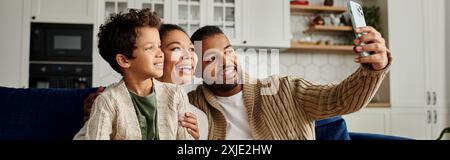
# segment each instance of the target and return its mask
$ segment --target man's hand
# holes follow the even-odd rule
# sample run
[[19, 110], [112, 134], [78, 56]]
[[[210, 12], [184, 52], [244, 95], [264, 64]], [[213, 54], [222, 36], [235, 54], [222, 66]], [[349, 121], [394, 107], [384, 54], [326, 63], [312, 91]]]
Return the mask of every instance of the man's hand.
[[100, 86], [96, 92], [89, 95], [84, 101], [84, 120], [85, 122], [89, 119], [93, 103], [97, 97], [99, 95], [103, 92], [105, 88], [101, 86], [101, 88]]
[[186, 128], [187, 128], [188, 133], [196, 140], [199, 140], [200, 135], [197, 120], [197, 118], [193, 113], [187, 112], [184, 116], [180, 117], [179, 121], [181, 125], [182, 126]]
[[[354, 50], [359, 54], [357, 55], [359, 56], [355, 58], [355, 63], [367, 64], [371, 64], [371, 65], [373, 69], [378, 71], [379, 70], [385, 69], [389, 62], [387, 53], [388, 49], [387, 49], [385, 40], [379, 32], [372, 27], [368, 26], [370, 27], [362, 27], [355, 29], [356, 34], [357, 33], [364, 33], [364, 35], [354, 40], [355, 45], [356, 45]], [[360, 57], [359, 53], [363, 52], [364, 51], [371, 53], [371, 55], [367, 57]], [[360, 46], [363, 41], [367, 45], [361, 46]]]

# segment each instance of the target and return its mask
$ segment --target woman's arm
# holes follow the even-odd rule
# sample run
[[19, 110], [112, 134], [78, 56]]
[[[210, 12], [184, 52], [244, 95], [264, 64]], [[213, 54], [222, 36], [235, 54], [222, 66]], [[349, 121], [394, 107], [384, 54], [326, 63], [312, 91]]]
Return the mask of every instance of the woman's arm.
[[[198, 125], [196, 122], [196, 118], [195, 121], [196, 125], [195, 126], [187, 124], [186, 122], [186, 113], [189, 111], [188, 108], [190, 106], [188, 98], [186, 93], [183, 88], [179, 87], [177, 87], [177, 93], [180, 98], [179, 97], [180, 102], [179, 102], [177, 107], [179, 118], [178, 116], [178, 121], [180, 122], [177, 128], [177, 140], [191, 140], [200, 138], [197, 136], [198, 132]], [[183, 127], [185, 126], [190, 126], [196, 130], [195, 132], [191, 129], [190, 133], [195, 133], [192, 135], [187, 131], [191, 128], [189, 127]], [[185, 122], [186, 123], [184, 126], [180, 123], [182, 122], [181, 120], [184, 119], [183, 122]], [[193, 118], [187, 118], [190, 120]], [[180, 118], [180, 116], [183, 117], [185, 118]]]

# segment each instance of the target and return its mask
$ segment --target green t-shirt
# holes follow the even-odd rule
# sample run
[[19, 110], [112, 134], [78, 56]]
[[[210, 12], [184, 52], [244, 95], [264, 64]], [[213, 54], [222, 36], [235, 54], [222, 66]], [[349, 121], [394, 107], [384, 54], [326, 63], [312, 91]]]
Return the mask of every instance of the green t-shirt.
[[153, 88], [152, 94], [149, 95], [144, 97], [139, 96], [135, 94], [130, 91], [131, 98], [136, 111], [140, 127], [141, 128], [142, 140], [159, 140], [158, 130], [157, 123], [157, 100], [155, 92]]

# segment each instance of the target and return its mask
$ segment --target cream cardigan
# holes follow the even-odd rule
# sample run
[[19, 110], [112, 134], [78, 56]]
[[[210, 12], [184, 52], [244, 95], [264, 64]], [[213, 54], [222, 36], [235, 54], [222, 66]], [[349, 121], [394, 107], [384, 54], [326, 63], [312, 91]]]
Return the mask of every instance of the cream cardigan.
[[[141, 132], [135, 108], [134, 107], [128, 90], [123, 80], [109, 86], [105, 91], [96, 98], [92, 107], [92, 111], [89, 119], [73, 139], [77, 140], [142, 140]], [[160, 82], [153, 79], [156, 95], [157, 93], [157, 112], [159, 136], [161, 140], [189, 140], [193, 139], [184, 127], [180, 126], [178, 122], [178, 117], [188, 111], [189, 103], [186, 93], [181, 86]]]

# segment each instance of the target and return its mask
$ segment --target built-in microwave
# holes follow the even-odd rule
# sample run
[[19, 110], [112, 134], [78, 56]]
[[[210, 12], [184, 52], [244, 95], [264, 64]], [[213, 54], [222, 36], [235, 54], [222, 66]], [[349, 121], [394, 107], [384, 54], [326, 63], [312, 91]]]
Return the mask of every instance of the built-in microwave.
[[31, 23], [30, 48], [30, 61], [60, 61], [83, 62], [92, 62], [93, 36], [93, 24], [66, 24], [44, 23]]

